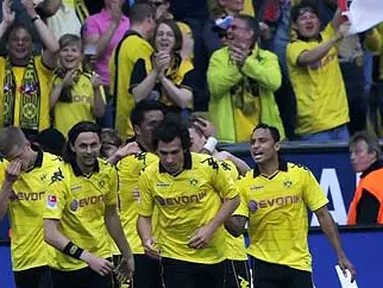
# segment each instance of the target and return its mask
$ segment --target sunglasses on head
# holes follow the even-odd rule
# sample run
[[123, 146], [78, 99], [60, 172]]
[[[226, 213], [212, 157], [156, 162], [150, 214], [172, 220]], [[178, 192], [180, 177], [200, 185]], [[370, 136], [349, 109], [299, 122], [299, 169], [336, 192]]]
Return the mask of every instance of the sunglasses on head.
[[164, 2], [150, 2], [150, 5], [157, 8], [158, 7], [164, 4]]
[[312, 13], [316, 15], [317, 15], [317, 11], [311, 7], [304, 7], [300, 9], [298, 13], [298, 17], [308, 12], [308, 13]]

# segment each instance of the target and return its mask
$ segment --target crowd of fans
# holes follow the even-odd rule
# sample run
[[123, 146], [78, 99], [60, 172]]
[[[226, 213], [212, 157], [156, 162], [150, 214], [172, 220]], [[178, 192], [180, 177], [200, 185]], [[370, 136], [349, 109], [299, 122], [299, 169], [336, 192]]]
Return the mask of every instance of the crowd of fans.
[[114, 129], [124, 141], [133, 136], [130, 114], [135, 104], [145, 99], [159, 100], [170, 111], [180, 112], [187, 119], [193, 112], [208, 118], [217, 129], [217, 139], [222, 142], [235, 143], [248, 141], [253, 127], [259, 122], [277, 126], [284, 139], [317, 142], [336, 140], [347, 141], [354, 132], [368, 129], [378, 136], [382, 135], [380, 54], [382, 47], [382, 24], [360, 35], [348, 36], [349, 22], [340, 14], [335, 0], [283, 0], [271, 1], [225, 0], [174, 1], [164, 0], [139, 0], [135, 1], [115, 0], [96, 1], [48, 0], [43, 1], [29, 0], [13, 1], [5, 0], [2, 4], [0, 36], [5, 44], [1, 49], [0, 68], [1, 96], [0, 111], [4, 113], [0, 126], [19, 125], [30, 139], [35, 139], [39, 132], [53, 127], [66, 136], [70, 128], [80, 121], [96, 121], [104, 127]]

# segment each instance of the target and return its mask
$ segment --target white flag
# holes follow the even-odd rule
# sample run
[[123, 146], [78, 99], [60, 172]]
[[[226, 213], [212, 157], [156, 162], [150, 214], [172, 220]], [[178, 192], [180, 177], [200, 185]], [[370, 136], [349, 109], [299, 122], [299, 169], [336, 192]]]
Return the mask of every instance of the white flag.
[[383, 0], [353, 0], [349, 8], [349, 11], [345, 13], [351, 23], [350, 34], [354, 34], [363, 32], [375, 26], [383, 21]]

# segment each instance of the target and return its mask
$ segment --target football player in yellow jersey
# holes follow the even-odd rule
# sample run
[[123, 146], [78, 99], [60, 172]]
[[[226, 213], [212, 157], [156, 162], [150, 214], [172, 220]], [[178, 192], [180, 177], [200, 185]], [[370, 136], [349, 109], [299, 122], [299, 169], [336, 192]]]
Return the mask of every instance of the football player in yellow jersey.
[[[44, 224], [45, 240], [56, 249], [51, 249], [52, 255], [50, 261], [52, 282], [55, 288], [66, 287], [79, 288], [92, 287], [109, 288], [112, 284], [111, 270], [116, 270], [125, 278], [131, 278], [134, 270], [134, 260], [128, 243], [123, 233], [120, 220], [116, 210], [118, 179], [117, 171], [112, 165], [98, 158], [101, 146], [100, 139], [101, 129], [98, 125], [91, 122], [80, 122], [71, 128], [68, 134], [68, 140], [63, 158], [65, 163], [53, 174], [51, 184], [47, 189], [46, 208], [44, 214]], [[122, 255], [123, 259], [117, 267], [113, 267], [111, 260], [112, 252], [108, 232], [116, 243]]]
[[[139, 178], [140, 201], [138, 211], [139, 215], [137, 225], [140, 237], [146, 252], [154, 257], [161, 257], [162, 273], [165, 288], [205, 288], [222, 288], [224, 283], [225, 257], [223, 242], [225, 238], [223, 223], [233, 212], [238, 207], [239, 199], [238, 192], [233, 182], [211, 156], [189, 152], [190, 138], [187, 128], [182, 122], [180, 118], [166, 115], [164, 120], [153, 132], [153, 147], [160, 159], [146, 168]], [[152, 215], [154, 209], [158, 209], [156, 227], [153, 227]], [[152, 228], [157, 228], [159, 232], [153, 235]]]
[[43, 221], [42, 217], [45, 206], [45, 193], [51, 181], [50, 176], [61, 164], [61, 159], [56, 156], [43, 152], [29, 143], [22, 131], [18, 128], [10, 126], [2, 130], [0, 134], [0, 152], [6, 159], [10, 163], [1, 162], [1, 182], [2, 184], [0, 198], [0, 222], [9, 209], [10, 225], [12, 232], [11, 243], [12, 265], [14, 273], [15, 283], [17, 288], [45, 288], [52, 287], [49, 275], [49, 269], [47, 260], [47, 246], [44, 241], [43, 234]]
[[[227, 254], [225, 274], [225, 283], [224, 288], [250, 288], [250, 277], [247, 253], [246, 252], [245, 241], [243, 235], [240, 237], [235, 237], [227, 232], [226, 245], [225, 250]], [[189, 132], [191, 140], [190, 152], [200, 152], [204, 151], [209, 152], [210, 147], [207, 143], [208, 137], [213, 137], [210, 135], [214, 135], [214, 128], [211, 123], [199, 117], [191, 117], [189, 120]], [[244, 174], [251, 169], [249, 167], [245, 162], [226, 151], [217, 151], [215, 148], [210, 154], [217, 159], [223, 161], [219, 161], [221, 168], [228, 173], [228, 176], [232, 178], [235, 183], [238, 180], [240, 171]]]
[[[159, 261], [151, 258], [146, 255], [137, 231], [136, 225], [138, 216], [138, 206], [139, 196], [137, 191], [138, 185], [138, 179], [141, 172], [146, 166], [159, 159], [153, 152], [151, 140], [152, 138], [152, 133], [155, 128], [164, 118], [162, 110], [163, 106], [160, 102], [151, 100], [143, 100], [134, 107], [131, 114], [131, 121], [135, 135], [134, 139], [140, 148], [141, 152], [136, 154], [125, 157], [118, 163], [118, 171], [120, 182], [119, 192], [121, 221], [125, 235], [131, 246], [134, 255], [136, 267], [132, 287], [145, 288], [153, 288], [162, 287]], [[124, 148], [131, 144], [127, 144]]]
[[250, 144], [250, 151], [253, 158], [257, 163], [254, 169], [238, 182], [241, 193], [241, 206], [226, 223], [226, 229], [235, 236], [241, 235], [248, 220], [248, 230], [250, 241], [248, 252], [252, 259], [253, 279], [254, 286], [258, 288], [272, 287], [279, 288], [313, 288], [311, 268], [311, 256], [309, 252], [307, 241], [308, 227], [308, 208], [318, 217], [321, 228], [326, 235], [337, 254], [339, 265], [343, 271], [349, 270], [354, 280], [356, 275], [355, 268], [348, 259], [341, 245], [339, 234], [332, 218], [327, 208], [328, 201], [311, 171], [302, 165], [286, 162], [278, 154], [280, 147], [280, 134], [276, 128], [265, 124], [260, 124], [254, 128]]

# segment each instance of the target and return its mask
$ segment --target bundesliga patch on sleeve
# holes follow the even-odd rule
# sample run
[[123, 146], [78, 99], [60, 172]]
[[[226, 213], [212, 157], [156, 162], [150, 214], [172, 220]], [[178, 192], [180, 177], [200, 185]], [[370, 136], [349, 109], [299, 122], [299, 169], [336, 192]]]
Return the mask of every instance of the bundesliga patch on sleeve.
[[53, 209], [57, 208], [57, 196], [53, 195], [48, 195], [47, 200], [47, 208], [49, 208]]

